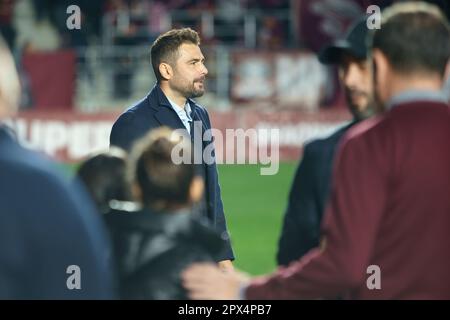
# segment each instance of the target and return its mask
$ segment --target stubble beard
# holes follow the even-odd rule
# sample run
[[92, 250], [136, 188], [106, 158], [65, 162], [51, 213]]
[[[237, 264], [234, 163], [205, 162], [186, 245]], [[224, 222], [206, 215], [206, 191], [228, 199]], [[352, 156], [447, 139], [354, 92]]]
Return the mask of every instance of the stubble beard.
[[173, 90], [174, 89], [180, 93], [186, 98], [197, 98], [203, 96], [205, 90], [204, 86], [204, 82], [203, 81], [203, 86], [200, 90], [195, 88], [196, 82], [203, 80], [201, 79], [196, 79], [191, 83], [181, 83], [178, 85], [173, 86]]

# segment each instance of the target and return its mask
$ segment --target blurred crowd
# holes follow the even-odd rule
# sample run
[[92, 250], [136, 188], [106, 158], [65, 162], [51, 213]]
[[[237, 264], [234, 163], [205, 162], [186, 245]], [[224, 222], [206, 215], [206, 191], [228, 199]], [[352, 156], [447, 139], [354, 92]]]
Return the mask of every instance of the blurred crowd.
[[[334, 37], [339, 37], [348, 26], [348, 22], [363, 13], [363, 9], [372, 4], [378, 5], [382, 8], [400, 0], [380, 0], [376, 1], [358, 0], [337, 1], [285, 0], [130, 0], [63, 0], [59, 1], [43, 0], [1, 0], [0, 5], [0, 32], [13, 51], [50, 51], [62, 48], [73, 48], [84, 47], [95, 44], [120, 45], [148, 45], [161, 33], [171, 28], [190, 27], [199, 32], [204, 44], [220, 44], [243, 48], [245, 40], [245, 30], [250, 25], [245, 25], [245, 18], [254, 19], [255, 47], [259, 49], [281, 49], [289, 47], [307, 47], [317, 52], [324, 40], [329, 41]], [[80, 9], [82, 28], [70, 30], [66, 24], [70, 13], [66, 9], [72, 5], [77, 5]], [[428, 0], [427, 2], [437, 4], [448, 16], [450, 13], [449, 3], [445, 0]]]
[[[262, 18], [258, 22], [257, 31], [261, 44], [279, 47], [287, 41], [289, 27], [286, 21], [278, 20], [273, 15], [265, 14], [277, 10], [290, 10], [290, 0], [265, 0], [261, 1], [251, 0], [234, 0], [230, 1], [220, 0], [171, 0], [167, 1], [159, 0], [97, 0], [93, 1], [81, 0], [72, 1], [66, 0], [59, 1], [41, 0], [1, 0], [0, 5], [0, 27], [1, 33], [11, 48], [16, 49], [35, 51], [47, 51], [70, 47], [82, 47], [92, 44], [101, 43], [102, 33], [114, 30], [114, 37], [111, 44], [122, 45], [145, 44], [151, 43], [161, 32], [168, 30], [171, 26], [176, 27], [186, 26], [199, 30], [206, 30], [200, 25], [205, 22], [200, 18], [200, 14], [210, 13], [216, 17], [210, 29], [220, 29], [228, 31], [219, 36], [208, 30], [202, 35], [205, 42], [212, 43], [238, 44], [243, 41], [242, 30], [242, 20], [247, 11], [265, 13]], [[81, 20], [82, 28], [78, 30], [69, 30], [65, 24], [69, 15], [67, 8], [71, 5], [78, 5], [81, 10]]]

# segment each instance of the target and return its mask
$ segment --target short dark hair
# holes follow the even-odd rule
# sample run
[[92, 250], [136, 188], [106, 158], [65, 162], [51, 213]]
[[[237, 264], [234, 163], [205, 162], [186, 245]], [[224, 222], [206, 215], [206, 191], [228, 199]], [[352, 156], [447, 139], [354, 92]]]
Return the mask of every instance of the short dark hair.
[[450, 57], [450, 30], [448, 22], [446, 18], [437, 6], [432, 5], [422, 2], [409, 2], [396, 4], [386, 9], [382, 12], [382, 21], [381, 28], [374, 31], [372, 42], [372, 47], [380, 50], [385, 54], [393, 69], [402, 74], [409, 74], [417, 72], [432, 73], [438, 73], [443, 76]]
[[[141, 191], [143, 205], [153, 208], [169, 210], [173, 208], [189, 204], [189, 189], [194, 177], [196, 174], [194, 164], [192, 160], [193, 154], [190, 139], [177, 134], [166, 126], [153, 130], [136, 144], [132, 151], [129, 171], [131, 182], [137, 184]], [[172, 151], [176, 146], [179, 147], [179, 155], [185, 159], [190, 159], [189, 163], [184, 163], [176, 164], [172, 159]], [[163, 204], [164, 208], [159, 208], [160, 204]]]
[[161, 75], [159, 71], [159, 65], [163, 62], [173, 65], [178, 57], [178, 50], [181, 45], [185, 43], [191, 43], [196, 45], [200, 45], [200, 38], [197, 32], [189, 28], [184, 28], [180, 29], [173, 29], [159, 36], [153, 43], [151, 49], [151, 61], [154, 72], [158, 82], [162, 79]]
[[131, 194], [129, 185], [126, 178], [126, 153], [121, 149], [113, 147], [108, 151], [94, 155], [83, 162], [78, 169], [77, 175], [84, 184], [95, 203], [98, 209], [101, 213], [105, 213], [109, 211], [109, 202], [112, 200], [127, 201], [131, 200]]

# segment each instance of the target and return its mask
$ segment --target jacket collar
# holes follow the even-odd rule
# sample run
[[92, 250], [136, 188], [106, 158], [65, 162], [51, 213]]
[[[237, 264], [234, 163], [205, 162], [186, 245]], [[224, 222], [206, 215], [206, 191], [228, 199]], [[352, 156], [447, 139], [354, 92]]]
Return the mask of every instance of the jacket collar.
[[187, 228], [193, 219], [191, 211], [187, 209], [175, 212], [162, 212], [153, 210], [147, 207], [136, 210], [131, 210], [131, 211], [113, 208], [106, 214], [107, 218], [115, 219], [117, 223], [123, 226], [132, 227], [149, 231], [163, 231], [168, 234], [175, 234]]
[[406, 90], [396, 95], [389, 100], [386, 104], [387, 109], [391, 109], [396, 106], [403, 104], [407, 104], [418, 101], [425, 101], [446, 104], [448, 104], [448, 100], [443, 91], [418, 90]]
[[0, 139], [5, 139], [11, 141], [17, 141], [17, 137], [15, 133], [12, 129], [5, 125], [0, 122]]
[[[155, 85], [147, 97], [147, 103], [149, 108], [155, 112], [155, 117], [161, 125], [165, 125], [177, 129], [186, 129], [176, 113], [173, 109], [170, 103], [164, 93], [161, 89], [157, 83]], [[191, 115], [194, 120], [200, 120], [195, 110], [199, 107], [193, 100], [188, 98], [187, 100], [191, 107], [192, 112]]]
[[[152, 109], [159, 110], [161, 106], [162, 107], [167, 107], [171, 109], [172, 109], [172, 107], [168, 99], [158, 84], [156, 83], [150, 92], [147, 97], [149, 104], [149, 105]], [[187, 98], [187, 102], [188, 102], [192, 110], [193, 112], [197, 106], [198, 107], [197, 103], [193, 100], [189, 98]]]

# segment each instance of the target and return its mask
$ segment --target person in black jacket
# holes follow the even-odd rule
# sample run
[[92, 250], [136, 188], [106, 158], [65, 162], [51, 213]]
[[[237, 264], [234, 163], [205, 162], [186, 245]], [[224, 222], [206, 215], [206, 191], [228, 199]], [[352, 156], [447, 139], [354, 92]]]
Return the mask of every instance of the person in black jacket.
[[140, 209], [129, 208], [129, 203], [123, 206], [118, 202], [112, 203], [114, 209], [104, 216], [113, 243], [120, 297], [124, 299], [187, 299], [186, 292], [181, 286], [180, 273], [186, 266], [193, 262], [215, 262], [226, 247], [226, 242], [212, 229], [200, 222], [198, 213], [192, 212], [192, 205], [201, 199], [203, 191], [203, 181], [192, 161], [178, 164], [172, 158], [172, 151], [177, 147], [185, 159], [192, 159], [190, 138], [182, 138], [169, 129], [164, 127], [155, 130], [138, 142], [130, 156], [129, 171], [135, 197], [141, 205]]
[[368, 31], [365, 18], [357, 21], [350, 27], [345, 39], [338, 40], [333, 44], [324, 48], [319, 54], [319, 61], [324, 64], [338, 65], [339, 69], [340, 80], [344, 88], [348, 107], [353, 116], [353, 121], [338, 130], [330, 136], [324, 139], [318, 139], [310, 142], [304, 148], [303, 158], [296, 172], [290, 192], [288, 205], [285, 213], [283, 227], [279, 241], [277, 260], [279, 265], [286, 266], [304, 255], [313, 248], [317, 247], [319, 243], [320, 229], [323, 214], [329, 197], [334, 156], [340, 141], [345, 132], [355, 124], [373, 115], [376, 110], [370, 93], [372, 86], [370, 67], [367, 54], [366, 37]]

